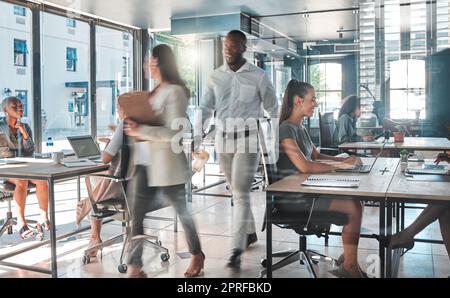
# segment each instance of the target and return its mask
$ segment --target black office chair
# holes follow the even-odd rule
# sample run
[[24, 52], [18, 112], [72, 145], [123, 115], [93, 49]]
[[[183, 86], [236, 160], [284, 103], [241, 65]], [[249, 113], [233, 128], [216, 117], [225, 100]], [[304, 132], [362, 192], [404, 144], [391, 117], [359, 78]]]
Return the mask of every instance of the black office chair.
[[[131, 232], [131, 228], [130, 224], [132, 216], [130, 210], [125, 190], [126, 179], [107, 175], [97, 174], [99, 175], [92, 175], [89, 177], [97, 177], [111, 180], [116, 183], [122, 183], [123, 198], [112, 198], [100, 201], [101, 202], [91, 202], [93, 213], [90, 215], [94, 218], [99, 219], [112, 218], [122, 222], [124, 230], [121, 234], [114, 236], [106, 240], [85, 250], [82, 260], [84, 264], [90, 263], [90, 253], [114, 244], [123, 240], [123, 242], [118, 269], [119, 273], [125, 273], [127, 270], [127, 266], [124, 260], [125, 253], [131, 242], [137, 239], [141, 240], [155, 248], [161, 251], [160, 257], [163, 262], [168, 261], [170, 257], [168, 249], [162, 246], [162, 244], [158, 237], [153, 235], [139, 235], [130, 239]], [[155, 211], [169, 206], [170, 205], [160, 200], [152, 200], [154, 205], [151, 207], [149, 212]], [[150, 219], [153, 217], [145, 217]], [[155, 218], [159, 220], [163, 218]]]
[[335, 139], [336, 127], [336, 123], [334, 117], [334, 112], [328, 112], [323, 114], [319, 113], [319, 121], [320, 137], [320, 141], [319, 152], [325, 154], [334, 156], [339, 154], [339, 150], [336, 145]]
[[[7, 207], [6, 218], [1, 221], [0, 223], [2, 226], [0, 229], [0, 236], [4, 234], [6, 230], [8, 235], [13, 233], [12, 229], [17, 223], [17, 219], [12, 216], [12, 208], [11, 201], [13, 201], [13, 196], [15, 188], [15, 185], [6, 181], [0, 181], [0, 203], [7, 202]], [[33, 220], [26, 219], [26, 223], [34, 230], [38, 231], [37, 227], [38, 223], [37, 221]], [[28, 191], [32, 190], [37, 186], [34, 184], [29, 182], [28, 187]], [[37, 232], [37, 237], [40, 241], [44, 239], [43, 233]]]
[[[90, 201], [93, 212], [91, 216], [97, 219], [112, 218], [122, 222], [124, 232], [89, 248], [84, 251], [83, 259], [83, 263], [86, 264], [90, 262], [90, 253], [119, 242], [125, 237], [122, 248], [118, 268], [119, 273], [125, 273], [127, 270], [127, 266], [124, 261], [124, 255], [132, 241], [141, 241], [163, 252], [160, 255], [161, 260], [165, 262], [170, 259], [169, 250], [162, 246], [162, 242], [155, 235], [138, 235], [132, 238], [130, 237], [131, 233], [131, 228], [130, 224], [132, 216], [126, 193], [126, 187], [129, 178], [134, 176], [134, 174], [127, 175], [128, 167], [130, 159], [130, 150], [128, 137], [124, 134], [121, 153], [120, 166], [121, 171], [117, 174], [121, 177], [102, 174], [90, 175], [90, 177], [97, 177], [111, 180], [116, 183], [121, 183], [122, 198], [111, 198], [97, 202]], [[149, 213], [166, 207], [170, 206], [168, 202], [154, 198], [151, 199], [152, 205], [149, 209]], [[146, 216], [145, 219], [168, 220], [172, 221], [172, 219], [160, 217]], [[177, 231], [177, 215], [175, 212], [174, 219], [174, 230]]]
[[[317, 252], [307, 249], [307, 235], [314, 235], [320, 237], [325, 236], [329, 233], [331, 224], [342, 226], [348, 222], [348, 216], [342, 213], [331, 211], [314, 211], [313, 208], [305, 208], [305, 212], [290, 212], [292, 206], [295, 208], [294, 204], [295, 196], [286, 196], [280, 197], [276, 196], [273, 201], [273, 205], [271, 210], [266, 210], [266, 212], [271, 212], [272, 224], [284, 229], [293, 229], [299, 236], [299, 249], [295, 250], [276, 252], [272, 254], [272, 257], [282, 257], [283, 259], [272, 265], [272, 271], [279, 269], [297, 261], [306, 266], [311, 276], [316, 278], [318, 277], [312, 263], [317, 264], [317, 260], [329, 260], [333, 265], [337, 263], [335, 260]], [[265, 163], [266, 176], [268, 179], [267, 184], [270, 185], [278, 180], [276, 163]], [[261, 259], [261, 265], [267, 268], [267, 259]], [[260, 273], [260, 278], [267, 274], [267, 269], [263, 269]], [[266, 227], [266, 216], [263, 223], [262, 232]]]

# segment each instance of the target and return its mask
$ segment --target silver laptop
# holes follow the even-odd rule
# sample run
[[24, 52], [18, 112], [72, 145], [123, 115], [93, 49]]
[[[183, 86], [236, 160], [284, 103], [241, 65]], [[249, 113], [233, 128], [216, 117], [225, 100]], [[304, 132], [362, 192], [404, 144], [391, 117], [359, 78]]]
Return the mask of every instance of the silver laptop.
[[83, 136], [72, 136], [67, 138], [75, 154], [78, 159], [88, 159], [94, 161], [101, 161], [101, 153], [99, 148], [95, 142], [92, 136], [88, 135]]
[[339, 169], [335, 171], [337, 172], [358, 173], [370, 173], [371, 170], [377, 158], [373, 158], [375, 159], [369, 159], [371, 160], [366, 163], [363, 163], [363, 164], [350, 169]]

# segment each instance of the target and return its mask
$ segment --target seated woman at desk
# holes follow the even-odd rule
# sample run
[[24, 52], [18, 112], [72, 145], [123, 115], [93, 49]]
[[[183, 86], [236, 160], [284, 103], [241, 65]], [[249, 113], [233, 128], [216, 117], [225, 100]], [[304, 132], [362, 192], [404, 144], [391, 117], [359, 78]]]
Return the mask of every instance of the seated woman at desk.
[[[414, 221], [413, 223], [400, 232], [391, 236], [390, 245], [393, 249], [403, 248], [407, 251], [414, 247], [414, 237], [434, 221], [439, 220], [441, 234], [448, 254], [450, 257], [450, 207], [444, 205], [434, 204], [428, 205]], [[435, 162], [439, 163], [443, 161], [450, 163], [450, 155], [441, 152], [438, 156]]]
[[[0, 133], [4, 134], [8, 142], [9, 152], [6, 157], [12, 157], [17, 156], [20, 150], [23, 157], [31, 157], [34, 152], [34, 143], [32, 137], [32, 132], [29, 125], [19, 121], [23, 116], [24, 110], [23, 105], [20, 99], [16, 97], [7, 97], [2, 102], [2, 109], [6, 116], [0, 119]], [[28, 183], [30, 182], [36, 185], [36, 193], [41, 215], [41, 224], [38, 224], [38, 229], [42, 229], [49, 230], [50, 225], [48, 217], [48, 185], [46, 181], [38, 180], [8, 179], [7, 182], [15, 185], [14, 194], [18, 216], [17, 217], [17, 222], [19, 229], [19, 236], [24, 239], [34, 236], [34, 232], [28, 226], [25, 219], [25, 208], [28, 191]], [[18, 140], [21, 140], [20, 145]]]
[[339, 116], [336, 133], [337, 133], [337, 140], [339, 144], [350, 142], [367, 141], [373, 141], [373, 136], [369, 135], [367, 136], [361, 137], [357, 135], [356, 124], [357, 119], [361, 116], [360, 103], [360, 98], [355, 95], [350, 95], [344, 99], [344, 102], [339, 112]]
[[[279, 131], [280, 155], [277, 164], [279, 174], [283, 177], [295, 173], [323, 173], [332, 172], [338, 168], [348, 168], [352, 167], [357, 163], [361, 163], [361, 159], [353, 157], [343, 158], [330, 156], [319, 153], [312, 142], [307, 130], [303, 125], [303, 118], [312, 116], [317, 105], [314, 87], [309, 84], [295, 80], [291, 80], [287, 87], [283, 101], [281, 110]], [[357, 257], [357, 251], [359, 240], [363, 209], [361, 202], [354, 200], [339, 200], [332, 197], [320, 197], [316, 202], [314, 206], [314, 210], [331, 211], [335, 211], [343, 213], [347, 215], [349, 220], [347, 224], [343, 227], [342, 234], [344, 253], [344, 258], [343, 263], [332, 273], [340, 277], [362, 277], [366, 274], [359, 268]]]
[[[102, 154], [102, 161], [106, 164], [111, 163], [110, 167], [107, 172], [108, 175], [125, 178], [128, 170], [129, 155], [128, 140], [123, 131], [123, 120], [125, 116], [117, 101], [117, 112], [120, 120], [118, 126], [110, 126], [114, 133], [104, 150]], [[120, 182], [115, 182], [109, 179], [88, 176], [86, 179], [86, 185], [89, 198], [83, 200], [78, 203], [76, 221], [79, 226], [82, 219], [89, 213], [92, 205], [103, 200], [114, 198], [121, 198], [125, 200], [123, 196], [123, 189], [126, 189], [126, 185], [122, 186]], [[88, 247], [89, 248], [102, 243], [101, 236], [102, 219], [98, 219], [91, 217], [91, 232]], [[90, 252], [89, 257], [96, 257], [98, 250]]]

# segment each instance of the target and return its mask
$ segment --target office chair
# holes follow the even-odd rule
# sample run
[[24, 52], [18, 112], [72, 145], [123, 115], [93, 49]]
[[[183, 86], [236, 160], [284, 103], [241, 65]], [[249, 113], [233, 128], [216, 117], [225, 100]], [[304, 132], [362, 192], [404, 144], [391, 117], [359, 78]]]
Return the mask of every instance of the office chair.
[[339, 150], [336, 146], [334, 139], [336, 131], [336, 125], [333, 112], [328, 112], [323, 114], [319, 113], [319, 119], [320, 141], [319, 152], [325, 154], [334, 156], [339, 154]]
[[[121, 241], [125, 237], [122, 248], [118, 267], [118, 271], [124, 274], [127, 270], [127, 266], [124, 260], [125, 253], [132, 240], [142, 240], [156, 249], [163, 251], [160, 255], [161, 260], [165, 262], [171, 259], [167, 248], [163, 247], [161, 242], [156, 235], [139, 235], [130, 239], [131, 232], [131, 228], [130, 224], [132, 216], [130, 210], [125, 190], [124, 184], [128, 180], [125, 178], [119, 178], [114, 176], [98, 174], [96, 175], [90, 175], [90, 177], [96, 177], [110, 180], [116, 183], [122, 183], [122, 188], [123, 198], [112, 198], [96, 202], [89, 200], [91, 203], [93, 212], [91, 216], [96, 219], [112, 218], [122, 222], [124, 230], [121, 234], [114, 236], [85, 250], [82, 260], [84, 264], [90, 263], [90, 253], [98, 250], [102, 250], [103, 248], [114, 244]], [[151, 200], [155, 204], [150, 208], [150, 212], [158, 210], [169, 206], [169, 203], [164, 203], [160, 200]], [[176, 214], [174, 220], [176, 223]], [[150, 219], [153, 217], [145, 217]], [[155, 218], [159, 220], [163, 218]]]
[[[300, 264], [305, 265], [311, 276], [317, 279], [317, 275], [313, 265], [318, 263], [317, 259], [331, 261], [332, 265], [336, 264], [336, 260], [314, 251], [307, 249], [307, 235], [316, 235], [317, 237], [328, 236], [331, 224], [340, 225], [345, 225], [348, 221], [347, 215], [338, 212], [330, 211], [314, 211], [313, 208], [305, 208], [305, 212], [290, 212], [292, 204], [297, 204], [291, 201], [299, 197], [294, 195], [290, 196], [284, 194], [283, 197], [276, 196], [273, 201], [273, 205], [271, 210], [266, 210], [266, 212], [271, 212], [272, 218], [272, 224], [284, 229], [293, 229], [299, 236], [299, 249], [272, 253], [272, 257], [282, 257], [283, 259], [272, 265], [272, 271], [279, 269], [300, 260]], [[278, 180], [276, 162], [269, 163], [265, 162], [266, 177], [268, 178], [267, 184], [270, 185]], [[265, 268], [267, 267], [267, 259], [261, 259], [261, 265]], [[260, 273], [260, 278], [267, 274], [267, 269], [264, 269]], [[266, 227], [266, 217], [264, 217], [262, 232]]]
[[[0, 236], [4, 234], [6, 230], [8, 234], [13, 234], [13, 229], [12, 231], [13, 226], [17, 224], [16, 218], [12, 216], [12, 210], [11, 201], [13, 200], [13, 196], [15, 188], [15, 185], [6, 181], [0, 181], [0, 203], [7, 202], [7, 209], [6, 218], [0, 222], [2, 222], [2, 226], [0, 230]], [[38, 221], [26, 219], [26, 223], [33, 229], [37, 230]], [[28, 191], [29, 191], [35, 188], [35, 185], [29, 182], [28, 187]], [[38, 233], [37, 238], [42, 241], [44, 237], [43, 233]]]
[[[118, 268], [119, 273], [125, 273], [128, 267], [124, 261], [124, 256], [127, 249], [131, 242], [138, 239], [161, 251], [160, 257], [163, 262], [168, 261], [170, 257], [168, 249], [163, 247], [157, 236], [149, 235], [141, 235], [131, 238], [131, 228], [130, 224], [132, 216], [125, 189], [129, 178], [134, 176], [134, 172], [127, 176], [128, 166], [130, 158], [129, 139], [124, 135], [123, 139], [120, 163], [120, 172], [116, 174], [121, 177], [104, 174], [99, 174], [89, 175], [89, 177], [96, 177], [110, 180], [115, 183], [120, 183], [121, 187], [122, 197], [118, 198], [113, 197], [103, 200], [94, 203], [89, 196], [93, 212], [91, 216], [99, 220], [106, 218], [112, 218], [122, 223], [123, 231], [121, 234], [114, 236], [85, 250], [82, 260], [84, 264], [90, 263], [90, 253], [96, 251], [101, 250], [105, 247], [109, 246], [121, 241], [125, 237], [122, 248]], [[154, 199], [149, 212], [155, 211], [169, 206], [168, 202], [164, 202]], [[166, 218], [146, 216], [145, 219], [172, 220]], [[177, 231], [177, 215], [175, 212], [174, 219], [174, 230]]]

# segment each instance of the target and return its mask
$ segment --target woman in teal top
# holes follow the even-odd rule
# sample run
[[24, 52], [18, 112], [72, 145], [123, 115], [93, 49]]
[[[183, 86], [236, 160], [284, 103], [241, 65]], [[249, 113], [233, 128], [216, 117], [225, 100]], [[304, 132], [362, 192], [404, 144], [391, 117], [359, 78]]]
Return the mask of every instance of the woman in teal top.
[[370, 135], [362, 137], [358, 136], [356, 132], [356, 123], [357, 119], [361, 116], [360, 103], [360, 98], [355, 95], [350, 95], [344, 99], [344, 102], [339, 112], [339, 116], [337, 128], [337, 140], [339, 144], [350, 142], [367, 141], [373, 141], [373, 136]]
[[[325, 155], [320, 153], [312, 142], [306, 129], [303, 125], [304, 118], [312, 116], [317, 105], [315, 91], [310, 84], [291, 79], [286, 90], [281, 109], [279, 133], [280, 156], [277, 165], [279, 173], [282, 177], [299, 172], [308, 174], [332, 172], [339, 168], [346, 168], [353, 167], [355, 163], [360, 163], [361, 159], [353, 157], [345, 158]], [[359, 267], [357, 255], [363, 209], [361, 202], [350, 199], [338, 199], [332, 196], [319, 196], [313, 206], [314, 210], [335, 211], [346, 214], [349, 222], [343, 227], [342, 238], [344, 251], [343, 258], [340, 258], [343, 263], [332, 273], [340, 277], [362, 277], [366, 275]], [[297, 201], [299, 206], [304, 205], [301, 198], [294, 198], [285, 204], [276, 207], [292, 211]]]

